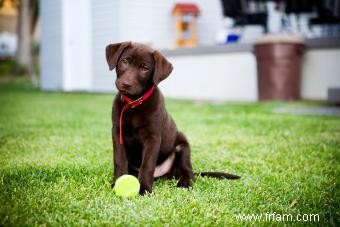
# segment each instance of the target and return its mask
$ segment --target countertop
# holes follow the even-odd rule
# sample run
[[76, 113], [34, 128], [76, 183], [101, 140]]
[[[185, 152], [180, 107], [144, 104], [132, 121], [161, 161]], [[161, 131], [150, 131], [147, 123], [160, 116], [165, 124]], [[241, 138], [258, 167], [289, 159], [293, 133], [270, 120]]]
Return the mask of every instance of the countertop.
[[[241, 52], [252, 52], [254, 43], [236, 43], [234, 44], [230, 44], [210, 46], [201, 46], [193, 48], [188, 48], [172, 49], [162, 50], [162, 53], [167, 56], [172, 56], [191, 55], [214, 54], [228, 53]], [[336, 37], [332, 38], [324, 38], [304, 39], [304, 43], [307, 50], [312, 49], [323, 49], [336, 48], [340, 48], [340, 37]]]

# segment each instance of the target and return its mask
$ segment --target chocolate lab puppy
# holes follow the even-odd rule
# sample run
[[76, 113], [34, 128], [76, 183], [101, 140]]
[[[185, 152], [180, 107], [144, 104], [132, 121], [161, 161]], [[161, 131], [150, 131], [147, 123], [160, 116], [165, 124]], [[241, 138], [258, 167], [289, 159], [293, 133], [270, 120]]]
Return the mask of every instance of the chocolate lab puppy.
[[[172, 64], [159, 52], [145, 45], [139, 43], [126, 42], [111, 44], [106, 47], [106, 57], [110, 70], [116, 69], [117, 78], [115, 82], [118, 92], [114, 100], [112, 111], [112, 134], [114, 161], [114, 180], [126, 173], [134, 175], [138, 178], [141, 185], [140, 194], [151, 193], [154, 178], [163, 176], [169, 178], [174, 178], [178, 179], [177, 187], [189, 188], [192, 187], [194, 176], [191, 163], [189, 143], [183, 133], [177, 130], [176, 124], [168, 113], [165, 108], [163, 96], [157, 85], [169, 76], [173, 68]], [[231, 174], [214, 172], [206, 172], [199, 175], [222, 178], [235, 179], [240, 177]]]

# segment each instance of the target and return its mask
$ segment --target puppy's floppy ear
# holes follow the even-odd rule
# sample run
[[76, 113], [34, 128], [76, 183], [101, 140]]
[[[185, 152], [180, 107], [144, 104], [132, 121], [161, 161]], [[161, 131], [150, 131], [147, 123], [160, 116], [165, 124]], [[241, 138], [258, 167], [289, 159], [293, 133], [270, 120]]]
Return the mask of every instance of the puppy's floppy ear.
[[110, 44], [107, 46], [106, 47], [106, 59], [109, 66], [109, 69], [112, 70], [117, 66], [118, 60], [124, 49], [130, 46], [131, 46], [131, 42], [120, 42], [122, 43]]
[[155, 63], [155, 67], [153, 79], [154, 84], [158, 85], [158, 83], [165, 79], [169, 76], [173, 69], [173, 67], [171, 63], [158, 51], [154, 51], [153, 54]]

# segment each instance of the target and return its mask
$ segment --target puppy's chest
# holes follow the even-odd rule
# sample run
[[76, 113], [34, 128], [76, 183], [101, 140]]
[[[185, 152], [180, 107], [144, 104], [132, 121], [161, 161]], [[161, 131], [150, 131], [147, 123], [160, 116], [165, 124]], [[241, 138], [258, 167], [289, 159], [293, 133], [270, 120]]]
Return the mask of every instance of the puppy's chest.
[[123, 138], [128, 140], [130, 142], [139, 142], [140, 140], [140, 132], [146, 128], [148, 124], [148, 120], [143, 116], [139, 116], [133, 113], [128, 112], [124, 118], [122, 120]]

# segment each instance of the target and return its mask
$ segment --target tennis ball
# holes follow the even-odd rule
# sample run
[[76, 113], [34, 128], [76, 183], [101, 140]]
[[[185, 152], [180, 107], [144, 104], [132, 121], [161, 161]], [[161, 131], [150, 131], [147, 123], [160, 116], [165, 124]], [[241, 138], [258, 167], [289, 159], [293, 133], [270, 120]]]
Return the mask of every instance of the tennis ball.
[[137, 178], [131, 175], [123, 175], [116, 180], [116, 181], [113, 189], [116, 195], [121, 197], [130, 198], [135, 196], [138, 195], [140, 188], [140, 184]]

